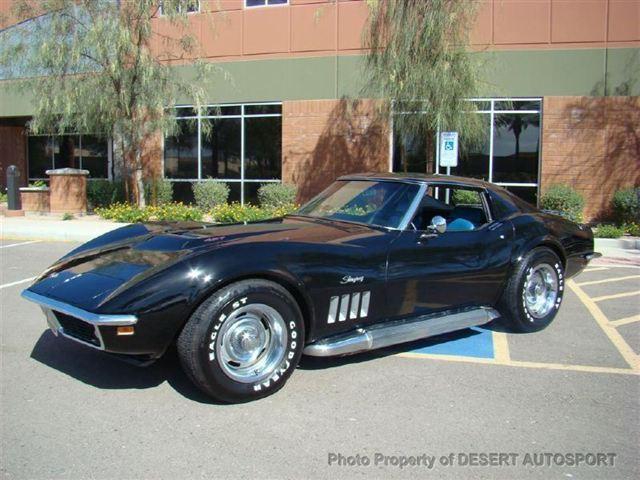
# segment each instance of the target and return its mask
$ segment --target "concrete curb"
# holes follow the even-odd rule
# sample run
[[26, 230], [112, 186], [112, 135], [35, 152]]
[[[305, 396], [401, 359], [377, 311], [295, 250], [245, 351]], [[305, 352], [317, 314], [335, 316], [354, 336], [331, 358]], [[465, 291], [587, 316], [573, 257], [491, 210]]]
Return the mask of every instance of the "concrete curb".
[[626, 250], [640, 250], [640, 238], [634, 237], [630, 237], [624, 238], [613, 239], [599, 238], [594, 239], [595, 245], [595, 250], [599, 252], [599, 249], [608, 248], [618, 248]]
[[72, 241], [85, 242], [103, 234], [126, 225], [126, 223], [120, 223], [105, 221], [92, 221], [72, 220], [68, 221], [56, 220], [43, 220], [19, 218], [9, 218], [5, 217], [0, 220], [0, 239], [13, 239], [63, 241]]

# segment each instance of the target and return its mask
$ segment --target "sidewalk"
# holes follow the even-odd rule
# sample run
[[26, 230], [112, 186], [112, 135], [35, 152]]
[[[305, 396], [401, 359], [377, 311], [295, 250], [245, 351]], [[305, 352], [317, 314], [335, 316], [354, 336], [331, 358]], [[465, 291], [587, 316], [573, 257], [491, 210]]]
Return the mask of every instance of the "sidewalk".
[[63, 221], [59, 215], [27, 215], [22, 217], [0, 217], [0, 239], [13, 239], [85, 242], [103, 234], [128, 224], [104, 220], [94, 215], [77, 217], [72, 220]]

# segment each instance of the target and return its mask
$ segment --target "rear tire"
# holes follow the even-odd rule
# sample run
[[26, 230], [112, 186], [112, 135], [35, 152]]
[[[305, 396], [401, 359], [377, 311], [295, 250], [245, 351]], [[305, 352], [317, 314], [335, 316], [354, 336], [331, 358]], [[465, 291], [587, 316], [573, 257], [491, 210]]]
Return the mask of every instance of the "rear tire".
[[231, 403], [245, 402], [271, 395], [282, 387], [297, 365], [303, 350], [305, 334], [302, 314], [294, 298], [285, 288], [273, 282], [255, 279], [237, 282], [217, 291], [202, 303], [191, 316], [177, 340], [178, 356], [185, 372], [195, 385], [208, 395], [220, 401]]
[[561, 261], [553, 251], [545, 247], [538, 247], [529, 252], [519, 263], [508, 282], [499, 305], [499, 309], [507, 326], [517, 332], [526, 333], [540, 331], [547, 327], [554, 319], [560, 307], [564, 292], [564, 269]]

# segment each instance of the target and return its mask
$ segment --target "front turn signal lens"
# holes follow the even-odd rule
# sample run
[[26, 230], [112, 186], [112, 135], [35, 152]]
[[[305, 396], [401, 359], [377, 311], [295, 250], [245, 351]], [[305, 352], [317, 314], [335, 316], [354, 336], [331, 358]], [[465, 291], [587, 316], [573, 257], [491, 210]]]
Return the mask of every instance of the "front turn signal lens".
[[134, 335], [135, 331], [133, 326], [121, 326], [117, 327], [117, 334], [118, 336], [127, 335]]

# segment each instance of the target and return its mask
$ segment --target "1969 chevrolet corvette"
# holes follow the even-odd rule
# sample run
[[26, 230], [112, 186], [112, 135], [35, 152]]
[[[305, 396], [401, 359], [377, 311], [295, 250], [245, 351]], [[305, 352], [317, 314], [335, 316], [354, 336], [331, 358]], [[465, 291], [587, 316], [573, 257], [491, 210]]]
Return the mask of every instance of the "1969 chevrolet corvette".
[[42, 306], [53, 333], [142, 364], [160, 357], [175, 342], [181, 363], [191, 380], [211, 397], [228, 402], [242, 402], [270, 395], [283, 386], [303, 354], [322, 357], [357, 353], [485, 324], [501, 316], [513, 331], [532, 332], [543, 329], [553, 320], [562, 302], [565, 280], [579, 273], [596, 254], [590, 228], [538, 210], [499, 187], [481, 181], [438, 175], [363, 174], [343, 177], [292, 215], [258, 223], [218, 225], [191, 222], [134, 224], [109, 232], [75, 249], [44, 272], [22, 295]]

